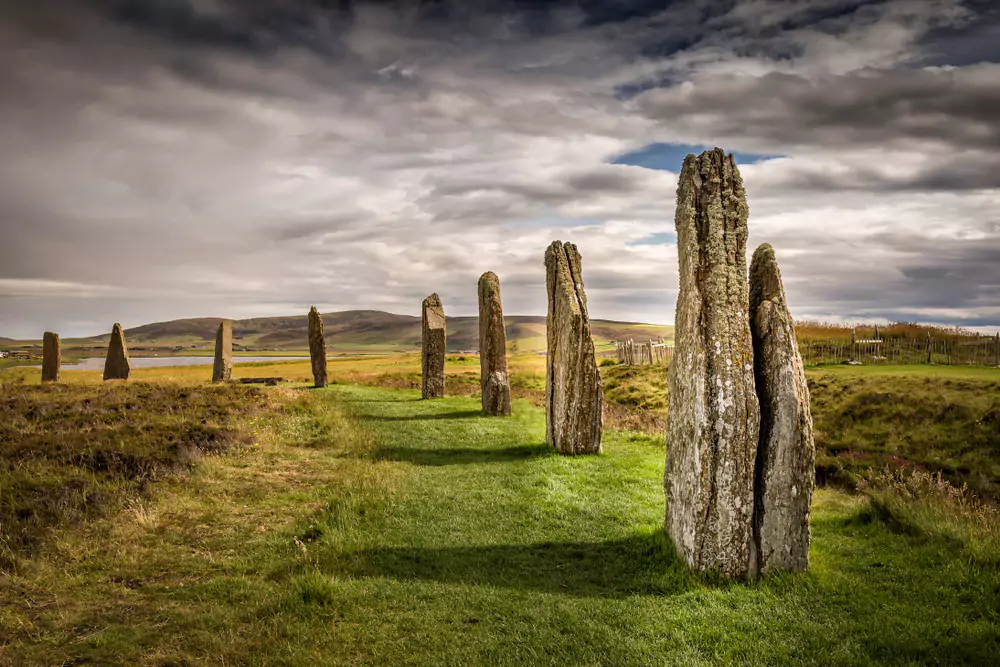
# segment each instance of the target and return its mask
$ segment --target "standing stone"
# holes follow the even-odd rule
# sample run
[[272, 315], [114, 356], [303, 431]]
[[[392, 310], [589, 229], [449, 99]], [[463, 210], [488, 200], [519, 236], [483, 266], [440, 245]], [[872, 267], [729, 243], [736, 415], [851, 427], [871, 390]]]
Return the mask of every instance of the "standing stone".
[[105, 380], [125, 380], [129, 378], [131, 369], [129, 357], [121, 325], [115, 322], [110, 338], [103, 378]]
[[327, 383], [327, 353], [323, 320], [316, 307], [312, 307], [308, 316], [308, 334], [312, 371], [314, 378], [314, 387], [319, 388], [325, 387]]
[[445, 377], [444, 373], [446, 344], [446, 319], [441, 299], [435, 292], [423, 300], [422, 307], [422, 398], [427, 399], [444, 397]]
[[581, 269], [581, 256], [574, 244], [555, 241], [548, 248], [545, 257], [548, 304], [547, 319], [546, 442], [563, 454], [600, 453], [603, 423], [603, 394], [601, 378], [597, 368]]
[[780, 274], [773, 249], [769, 244], [763, 244], [754, 252], [750, 272], [750, 313], [756, 383], [761, 415], [759, 443], [756, 463], [754, 532], [758, 570], [762, 574], [777, 570], [804, 571], [808, 569], [810, 540], [810, 508], [815, 477], [814, 467], [815, 453], [809, 392], [792, 320], [788, 310]]
[[479, 309], [479, 348], [481, 367], [481, 384], [482, 408], [485, 413], [491, 415], [511, 415], [511, 400], [506, 357], [506, 336], [498, 276], [491, 272], [486, 272], [480, 277], [478, 285]]
[[231, 381], [232, 366], [232, 323], [228, 320], [223, 320], [220, 324], [217, 334], [216, 341], [212, 383], [219, 383]]
[[43, 347], [42, 382], [58, 382], [60, 378], [61, 362], [61, 344], [59, 335], [52, 332], [45, 332], [43, 339]]
[[679, 264], [679, 289], [675, 319], [675, 348], [668, 374], [669, 407], [666, 442], [667, 448], [664, 482], [667, 505], [665, 527], [680, 556], [695, 570], [716, 571], [726, 577], [745, 577], [754, 572], [751, 558], [754, 466], [758, 442], [759, 408], [755, 390], [746, 275], [747, 206], [742, 181], [732, 156], [718, 148], [684, 160], [677, 192], [676, 218]]

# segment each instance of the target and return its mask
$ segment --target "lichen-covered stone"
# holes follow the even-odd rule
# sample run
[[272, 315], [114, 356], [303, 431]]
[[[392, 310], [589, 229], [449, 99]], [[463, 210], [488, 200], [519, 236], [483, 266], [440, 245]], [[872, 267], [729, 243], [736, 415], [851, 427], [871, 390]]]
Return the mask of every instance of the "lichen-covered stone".
[[440, 297], [435, 292], [423, 300], [422, 307], [422, 395], [424, 399], [440, 398], [444, 396], [445, 386], [445, 378], [444, 373], [446, 345], [446, 317]]
[[220, 324], [217, 334], [215, 348], [215, 352], [212, 383], [219, 383], [231, 381], [232, 365], [232, 323], [228, 320], [223, 320]]
[[478, 285], [479, 309], [479, 350], [481, 366], [481, 390], [483, 411], [490, 415], [509, 415], [511, 411], [511, 399], [506, 356], [506, 336], [498, 276], [491, 272], [486, 272], [480, 277]]
[[308, 317], [308, 337], [312, 371], [314, 378], [314, 387], [321, 388], [327, 386], [327, 352], [323, 320], [316, 307], [311, 307]]
[[52, 332], [45, 332], [43, 338], [43, 345], [42, 382], [58, 382], [60, 378], [61, 362], [61, 344], [59, 335]]
[[128, 352], [121, 325], [115, 322], [110, 338], [103, 378], [105, 380], [125, 380], [129, 378], [131, 369]]
[[815, 477], [815, 452], [809, 392], [792, 320], [788, 310], [781, 278], [773, 248], [764, 243], [753, 254], [750, 272], [750, 311], [757, 393], [760, 405], [761, 421], [756, 467], [754, 533], [758, 570], [762, 574], [778, 570], [804, 571], [808, 568], [810, 540], [810, 509]]
[[581, 257], [575, 245], [556, 241], [548, 247], [545, 258], [548, 299], [547, 325], [546, 416], [546, 442], [563, 454], [600, 453], [603, 425], [603, 394], [601, 378], [597, 368], [581, 269]]
[[676, 217], [679, 263], [679, 289], [675, 319], [675, 348], [668, 375], [669, 399], [664, 485], [667, 503], [665, 527], [680, 556], [695, 570], [716, 571], [727, 577], [745, 577], [752, 574], [751, 556], [754, 466], [759, 432], [759, 408], [755, 390], [746, 269], [747, 207], [743, 185], [732, 156], [716, 149], [684, 159], [677, 192]]

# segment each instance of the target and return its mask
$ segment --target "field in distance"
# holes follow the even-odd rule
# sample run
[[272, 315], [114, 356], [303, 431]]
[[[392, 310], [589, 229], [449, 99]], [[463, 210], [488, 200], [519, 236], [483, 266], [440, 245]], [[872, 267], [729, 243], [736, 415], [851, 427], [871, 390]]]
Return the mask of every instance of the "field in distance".
[[[369, 310], [354, 310], [322, 314], [330, 353], [380, 353], [403, 352], [419, 349], [421, 341], [421, 321], [419, 317]], [[212, 354], [219, 318], [192, 318], [148, 324], [126, 330], [125, 335], [131, 353], [140, 356], [147, 353]], [[235, 350], [258, 353], [306, 351], [307, 347], [307, 318], [305, 314], [296, 316], [253, 318], [233, 321], [234, 344]], [[673, 327], [669, 326], [599, 320], [592, 320], [592, 334], [599, 352], [613, 350], [613, 340], [625, 339], [646, 340], [662, 337], [672, 341]], [[505, 318], [508, 345], [513, 352], [542, 352], [546, 349], [545, 316], [509, 316]], [[448, 317], [447, 348], [452, 352], [478, 349], [478, 317]], [[62, 340], [64, 356], [99, 356], [105, 353], [110, 333], [88, 338]], [[17, 341], [0, 338], [0, 347], [40, 345], [40, 341]]]

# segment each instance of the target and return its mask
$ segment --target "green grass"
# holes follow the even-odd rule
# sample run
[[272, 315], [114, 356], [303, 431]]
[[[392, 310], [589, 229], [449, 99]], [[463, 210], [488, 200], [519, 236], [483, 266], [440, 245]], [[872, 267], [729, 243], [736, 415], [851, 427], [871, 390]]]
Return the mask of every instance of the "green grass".
[[515, 402], [513, 418], [481, 417], [476, 396], [421, 402], [416, 391], [339, 385], [323, 390], [273, 390], [268, 393], [283, 406], [263, 427], [260, 447], [206, 457], [185, 474], [164, 477], [142, 498], [117, 514], [53, 528], [39, 551], [20, 557], [0, 580], [0, 664], [245, 664], [249, 665], [386, 664], [440, 665], [987, 664], [1000, 652], [1000, 572], [965, 556], [960, 544], [886, 525], [859, 497], [821, 490], [814, 502], [812, 565], [809, 574], [776, 576], [757, 583], [725, 583], [692, 575], [676, 559], [661, 531], [663, 448], [660, 439], [619, 431], [607, 433], [601, 456], [567, 458], [552, 453], [544, 444], [543, 412], [524, 399]]
[[813, 370], [808, 373], [818, 453], [817, 466], [820, 478], [853, 486], [866, 471], [888, 465], [918, 468], [941, 473], [955, 484], [967, 483], [977, 494], [1000, 498], [1000, 370], [984, 368], [926, 366], [890, 367], [837, 366]]

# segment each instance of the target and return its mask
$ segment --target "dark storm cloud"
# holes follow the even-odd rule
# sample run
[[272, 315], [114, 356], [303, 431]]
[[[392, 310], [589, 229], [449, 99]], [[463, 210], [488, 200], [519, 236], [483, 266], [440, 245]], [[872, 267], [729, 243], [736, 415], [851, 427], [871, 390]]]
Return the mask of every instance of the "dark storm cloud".
[[475, 281], [486, 268], [501, 274], [508, 313], [544, 313], [543, 250], [554, 237], [580, 245], [593, 317], [671, 322], [677, 257], [671, 236], [676, 173], [610, 163], [615, 157], [659, 143], [705, 144], [784, 157], [745, 166], [753, 236], [777, 244], [793, 302], [816, 316], [885, 318], [919, 311], [932, 321], [999, 321], [1000, 313], [990, 262], [998, 246], [997, 72], [988, 51], [994, 13], [982, 3], [825, 0], [572, 1], [466, 0], [392, 2], [185, 0], [4, 1], [0, 35], [0, 336], [65, 326], [67, 335], [107, 330], [107, 320], [134, 324], [186, 315], [262, 315], [295, 312], [315, 303], [325, 310], [364, 307], [414, 313], [426, 293], [441, 292], [451, 314], [475, 312]]
[[[678, 130], [700, 136], [727, 138], [742, 137], [766, 146], [786, 146], [905, 145], [912, 141], [934, 141], [957, 148], [1000, 147], [1000, 126], [995, 122], [1000, 103], [1000, 64], [982, 64], [960, 69], [912, 70], [862, 70], [839, 76], [812, 77], [774, 72], [758, 77], [709, 76], [684, 85], [645, 94], [637, 101], [641, 109], [652, 117], [670, 121]], [[740, 114], [731, 113], [735, 105], [739, 105]]]
[[993, 0], [968, 0], [965, 4], [975, 15], [975, 20], [947, 26], [931, 31], [922, 42], [922, 54], [920, 64], [926, 66], [964, 66], [985, 62], [1000, 63], [1000, 6]]

